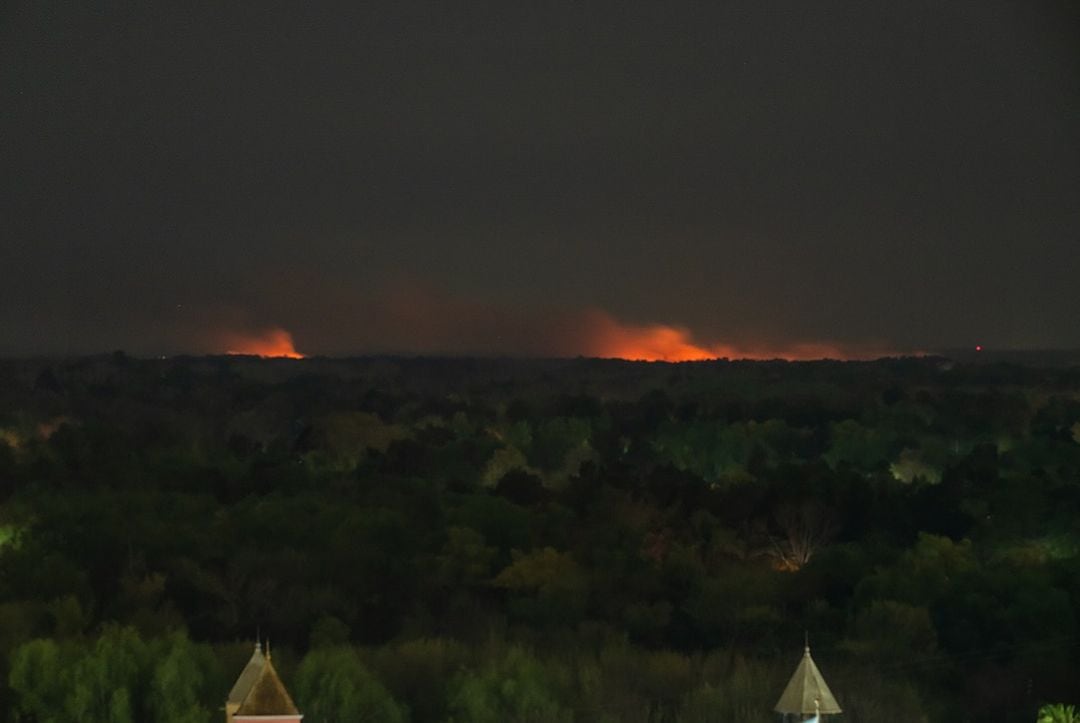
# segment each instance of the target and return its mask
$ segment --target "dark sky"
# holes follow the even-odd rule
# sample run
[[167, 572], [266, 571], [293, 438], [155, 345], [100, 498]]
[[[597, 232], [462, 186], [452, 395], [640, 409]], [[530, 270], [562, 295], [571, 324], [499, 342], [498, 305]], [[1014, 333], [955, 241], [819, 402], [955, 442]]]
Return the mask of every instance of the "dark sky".
[[226, 336], [286, 328], [305, 353], [419, 352], [564, 354], [603, 353], [591, 336], [662, 332], [670, 324], [682, 342], [782, 350], [801, 343], [906, 351], [959, 346], [1080, 348], [1080, 11], [1071, 0], [830, 2], [591, 3], [213, 2], [196, 9], [168, 1], [62, 3], [37, 0], [0, 6], [0, 354], [125, 350], [140, 354], [222, 350]]

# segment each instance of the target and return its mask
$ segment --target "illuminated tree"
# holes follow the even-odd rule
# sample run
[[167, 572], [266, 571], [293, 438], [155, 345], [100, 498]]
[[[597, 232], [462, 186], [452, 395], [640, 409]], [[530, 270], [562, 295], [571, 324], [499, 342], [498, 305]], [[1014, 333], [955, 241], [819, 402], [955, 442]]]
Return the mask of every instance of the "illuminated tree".
[[926, 462], [918, 450], [905, 448], [894, 462], [890, 464], [890, 471], [895, 479], [907, 483], [911, 483], [918, 480], [930, 483], [938, 483], [941, 479], [941, 470], [937, 467]]
[[1041, 707], [1038, 713], [1037, 723], [1080, 723], [1080, 714], [1073, 705], [1057, 704], [1048, 704]]
[[481, 477], [481, 482], [485, 487], [492, 488], [509, 473], [515, 470], [528, 470], [528, 465], [524, 455], [517, 449], [513, 447], [498, 449], [488, 461]]
[[807, 501], [797, 505], [791, 504], [782, 506], [775, 514], [775, 520], [782, 536], [773, 540], [771, 552], [779, 568], [787, 570], [798, 570], [810, 560], [816, 551], [832, 540], [838, 529], [835, 515], [823, 505], [814, 501]]
[[320, 417], [314, 420], [308, 445], [312, 448], [312, 453], [318, 452], [323, 455], [326, 463], [338, 469], [347, 470], [353, 468], [371, 450], [384, 454], [392, 443], [406, 438], [406, 432], [402, 427], [385, 423], [377, 415], [361, 412], [339, 412]]
[[525, 554], [514, 551], [513, 562], [499, 573], [493, 581], [496, 586], [522, 595], [510, 605], [524, 616], [538, 622], [546, 620], [551, 621], [572, 622], [582, 614], [588, 597], [588, 580], [582, 569], [569, 554], [548, 547]]

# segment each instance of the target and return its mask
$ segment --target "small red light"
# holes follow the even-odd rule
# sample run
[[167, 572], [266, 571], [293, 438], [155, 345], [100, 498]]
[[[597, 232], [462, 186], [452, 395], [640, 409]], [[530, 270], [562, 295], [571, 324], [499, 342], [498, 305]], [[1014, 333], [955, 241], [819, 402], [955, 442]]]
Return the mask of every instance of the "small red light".
[[977, 352], [981, 352], [983, 349], [984, 348], [980, 345], [976, 345], [975, 349]]

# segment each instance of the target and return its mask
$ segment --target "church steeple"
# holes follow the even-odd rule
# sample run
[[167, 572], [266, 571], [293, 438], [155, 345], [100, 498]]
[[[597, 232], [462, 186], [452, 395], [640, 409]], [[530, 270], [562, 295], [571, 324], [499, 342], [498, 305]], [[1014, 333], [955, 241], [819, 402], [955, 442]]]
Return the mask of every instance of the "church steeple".
[[801, 660], [774, 709], [778, 713], [802, 716], [826, 714], [838, 714], [842, 711], [811, 655], [808, 639], [804, 648], [804, 654]]
[[261, 642], [256, 640], [253, 653], [228, 695], [225, 708], [226, 714], [226, 723], [233, 723], [233, 716], [251, 689], [267, 661], [263, 653]]
[[258, 723], [262, 721], [274, 721], [280, 723], [300, 723], [303, 717], [296, 706], [277, 673], [270, 658], [269, 649], [264, 663], [250, 689], [233, 715], [233, 723]]

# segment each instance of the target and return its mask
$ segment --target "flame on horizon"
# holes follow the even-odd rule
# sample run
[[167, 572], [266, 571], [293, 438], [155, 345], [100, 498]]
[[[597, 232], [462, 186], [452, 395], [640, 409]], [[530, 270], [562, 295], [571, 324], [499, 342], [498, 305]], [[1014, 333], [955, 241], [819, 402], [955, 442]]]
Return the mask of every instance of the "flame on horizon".
[[588, 316], [589, 335], [587, 339], [587, 354], [605, 358], [613, 358], [634, 361], [654, 361], [675, 362], [712, 360], [724, 358], [731, 359], [761, 360], [780, 359], [791, 361], [802, 361], [820, 359], [864, 359], [890, 355], [888, 351], [876, 348], [854, 349], [826, 343], [800, 343], [785, 345], [741, 345], [718, 342], [704, 343], [696, 341], [688, 327], [662, 324], [632, 325], [620, 322], [605, 312], [594, 309]]
[[[325, 296], [316, 295], [303, 322], [305, 343], [322, 355], [348, 355], [377, 353], [435, 355], [558, 357], [580, 356], [638, 361], [682, 362], [727, 359], [799, 361], [821, 359], [855, 360], [897, 355], [897, 350], [879, 341], [766, 341], [753, 337], [704, 337], [687, 326], [667, 323], [636, 323], [625, 321], [598, 307], [585, 308], [509, 306], [451, 292], [420, 283], [397, 282], [359, 293], [352, 289], [321, 289]], [[209, 310], [191, 335], [206, 352], [298, 359], [306, 356], [296, 348], [292, 335], [283, 326], [262, 323], [253, 313], [228, 308]], [[342, 325], [341, 320], [362, 314], [366, 323]], [[330, 306], [342, 312], [331, 316], [311, 313]]]
[[227, 336], [225, 344], [227, 355], [248, 355], [269, 358], [303, 359], [305, 355], [296, 350], [291, 333], [279, 327], [256, 333], [232, 333]]

